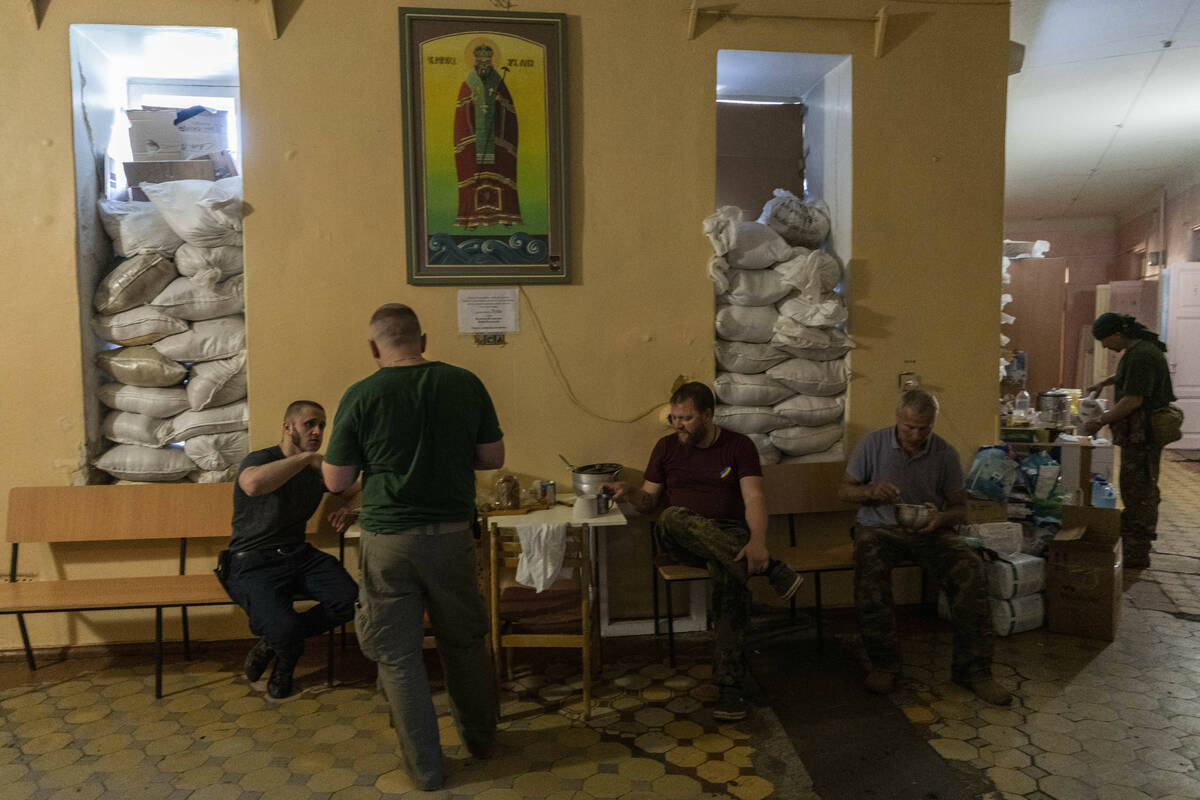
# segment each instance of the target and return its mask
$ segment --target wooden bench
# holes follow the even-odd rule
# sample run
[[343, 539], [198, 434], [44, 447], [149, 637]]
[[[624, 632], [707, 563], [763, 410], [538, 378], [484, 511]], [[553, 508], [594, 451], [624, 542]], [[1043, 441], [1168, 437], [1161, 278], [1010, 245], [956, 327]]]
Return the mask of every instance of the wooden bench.
[[[8, 584], [0, 584], [0, 615], [16, 615], [29, 669], [37, 668], [24, 618], [24, 614], [127, 609], [155, 609], [155, 697], [162, 697], [163, 632], [162, 617], [163, 608], [180, 607], [185, 657], [190, 659], [187, 608], [233, 603], [211, 569], [199, 574], [186, 574], [187, 546], [191, 539], [228, 540], [231, 529], [233, 487], [228, 483], [210, 484], [168, 483], [152, 484], [57, 487], [17, 487], [10, 490], [6, 536], [12, 546]], [[31, 581], [18, 581], [19, 544], [50, 543], [110, 542], [178, 539], [178, 570], [176, 574], [90, 578], [41, 578]], [[333, 533], [327, 517], [337, 499], [328, 499], [309, 522], [308, 533]], [[332, 681], [332, 635], [331, 631], [328, 679]], [[344, 556], [344, 543], [339, 536], [339, 554]]]

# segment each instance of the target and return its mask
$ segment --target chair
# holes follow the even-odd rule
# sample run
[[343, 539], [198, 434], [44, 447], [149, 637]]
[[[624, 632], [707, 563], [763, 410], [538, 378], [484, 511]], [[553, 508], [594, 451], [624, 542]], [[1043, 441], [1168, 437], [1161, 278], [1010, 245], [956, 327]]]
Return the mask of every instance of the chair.
[[659, 601], [659, 581], [665, 584], [666, 611], [669, 663], [672, 668], [676, 665], [674, 638], [674, 613], [671, 587], [673, 583], [684, 583], [699, 580], [708, 580], [711, 576], [707, 569], [679, 563], [668, 554], [658, 552], [657, 542], [652, 534], [651, 538], [652, 558], [651, 568], [653, 601], [654, 635], [659, 635], [660, 608]]
[[492, 523], [489, 528], [489, 600], [493, 657], [498, 673], [505, 648], [529, 647], [540, 648], [580, 648], [582, 660], [582, 688], [585, 719], [590, 718], [592, 690], [591, 684], [596, 628], [593, 624], [595, 581], [591, 551], [591, 527], [568, 527], [566, 549], [563, 564], [571, 573], [570, 579], [561, 579], [541, 593], [515, 583], [514, 574], [522, 550], [516, 529]]

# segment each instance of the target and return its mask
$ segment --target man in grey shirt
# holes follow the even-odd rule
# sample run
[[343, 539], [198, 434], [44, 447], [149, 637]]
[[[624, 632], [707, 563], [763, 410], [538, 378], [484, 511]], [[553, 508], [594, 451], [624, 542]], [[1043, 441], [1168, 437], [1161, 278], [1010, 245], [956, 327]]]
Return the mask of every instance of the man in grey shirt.
[[[938, 411], [937, 399], [927, 392], [916, 389], [903, 392], [896, 407], [896, 424], [870, 433], [858, 443], [848, 464], [839, 496], [842, 500], [861, 504], [855, 524], [855, 599], [863, 639], [872, 667], [865, 684], [869, 691], [890, 694], [901, 667], [892, 600], [891, 571], [898, 564], [912, 559], [946, 589], [954, 632], [952, 679], [991, 704], [1008, 705], [1012, 695], [991, 677], [993, 634], [983, 561], [953, 528], [965, 520], [966, 490], [958, 455], [952, 446], [932, 432]], [[894, 512], [897, 503], [928, 505], [935, 509], [928, 523], [918, 531], [899, 526]]]

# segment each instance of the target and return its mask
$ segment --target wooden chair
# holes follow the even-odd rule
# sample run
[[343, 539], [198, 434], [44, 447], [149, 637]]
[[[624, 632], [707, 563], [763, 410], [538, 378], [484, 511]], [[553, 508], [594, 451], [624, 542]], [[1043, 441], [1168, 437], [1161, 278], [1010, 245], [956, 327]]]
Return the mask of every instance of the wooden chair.
[[651, 537], [652, 559], [651, 569], [653, 602], [654, 634], [659, 635], [660, 627], [659, 582], [663, 582], [665, 590], [669, 663], [672, 668], [676, 665], [674, 638], [674, 617], [672, 587], [673, 583], [686, 583], [699, 580], [707, 580], [711, 577], [707, 567], [698, 567], [680, 563], [668, 554], [659, 552], [656, 540], [652, 533]]
[[555, 648], [580, 648], [582, 660], [582, 688], [585, 719], [590, 717], [592, 672], [596, 629], [593, 623], [593, 600], [596, 590], [591, 550], [590, 527], [568, 527], [563, 567], [570, 570], [571, 578], [558, 581], [542, 593], [515, 583], [515, 569], [521, 553], [521, 545], [516, 529], [492, 523], [489, 528], [489, 600], [493, 657], [498, 673], [505, 648], [528, 647]]

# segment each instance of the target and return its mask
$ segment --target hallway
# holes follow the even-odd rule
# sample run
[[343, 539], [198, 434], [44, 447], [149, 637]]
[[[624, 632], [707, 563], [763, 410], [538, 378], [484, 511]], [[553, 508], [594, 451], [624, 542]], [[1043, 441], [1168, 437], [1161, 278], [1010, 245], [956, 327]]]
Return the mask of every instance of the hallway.
[[1136, 798], [1200, 798], [1200, 529], [1200, 468], [1172, 454], [1163, 461], [1160, 534], [1149, 570], [1128, 574], [1119, 638], [1111, 644], [1034, 631], [997, 641], [996, 676], [1018, 696], [1011, 708], [990, 707], [949, 682], [949, 629], [912, 609], [903, 615], [904, 681], [889, 699], [865, 694], [852, 613], [834, 612], [825, 649], [818, 654], [811, 628], [787, 629], [774, 617], [758, 621], [751, 662], [763, 691], [745, 723], [721, 725], [710, 716], [714, 698], [703, 638], [686, 636], [678, 669], [664, 665], [660, 641], [632, 639], [606, 641], [605, 666], [597, 693], [601, 706], [587, 723], [580, 719], [574, 657], [531, 668], [503, 687], [500, 745], [492, 760], [473, 761], [456, 739], [443, 694], [438, 695], [450, 780], [442, 793], [417, 793], [399, 769], [386, 707], [376, 696], [370, 666], [352, 651], [339, 656], [337, 687], [325, 687], [322, 646], [311, 647], [299, 678], [300, 694], [276, 704], [238, 675], [243, 651], [214, 646], [186, 666], [177, 654], [169, 658], [164, 700], [154, 700], [152, 660], [144, 656], [76, 657], [30, 674], [18, 654], [0, 664], [0, 800], [62, 798], [212, 799], [474, 797], [488, 800], [622, 798], [816, 798], [1132, 800]]

